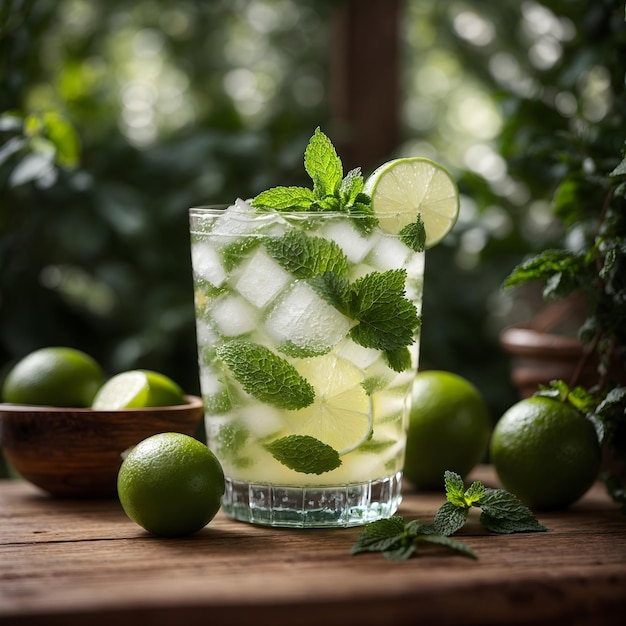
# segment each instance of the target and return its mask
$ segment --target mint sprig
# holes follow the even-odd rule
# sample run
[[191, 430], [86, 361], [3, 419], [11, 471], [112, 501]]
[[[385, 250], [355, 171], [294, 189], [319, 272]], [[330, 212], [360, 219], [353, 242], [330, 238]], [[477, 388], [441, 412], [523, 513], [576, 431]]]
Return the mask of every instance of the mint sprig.
[[359, 168], [351, 170], [344, 177], [342, 163], [331, 141], [318, 127], [309, 142], [305, 151], [305, 169], [313, 182], [313, 189], [301, 187], [275, 187], [260, 193], [251, 202], [252, 206], [261, 211], [267, 210], [290, 211], [337, 211], [349, 213], [355, 217], [354, 225], [363, 232], [369, 233], [378, 222], [372, 209], [370, 197], [363, 192], [364, 180]]
[[464, 556], [472, 558], [476, 558], [475, 554], [471, 548], [465, 544], [442, 534], [433, 533], [431, 527], [423, 524], [416, 519], [405, 523], [401, 516], [393, 516], [393, 517], [376, 521], [366, 525], [351, 550], [352, 555], [367, 552], [381, 552], [385, 558], [392, 560], [405, 560], [411, 557], [416, 551], [420, 543], [428, 543], [440, 545], [455, 551]]
[[280, 357], [264, 346], [241, 340], [233, 340], [217, 348], [216, 353], [218, 357], [228, 368], [234, 377], [242, 386], [245, 391], [260, 401], [276, 407], [292, 410], [301, 409], [313, 403], [315, 396], [314, 388], [299, 373], [289, 362]]
[[541, 532], [549, 530], [537, 521], [533, 513], [512, 494], [504, 489], [494, 489], [485, 487], [480, 481], [475, 481], [466, 489], [462, 478], [454, 472], [446, 471], [444, 477], [446, 493], [446, 501], [438, 510], [432, 524], [424, 524], [417, 519], [406, 522], [400, 515], [367, 524], [350, 551], [353, 555], [365, 552], [380, 552], [387, 558], [393, 560], [406, 560], [414, 554], [420, 541], [445, 546], [471, 558], [477, 558], [472, 549], [460, 541], [454, 540], [449, 536], [462, 529], [468, 519], [469, 511], [473, 506], [483, 509], [479, 520], [489, 532], [500, 534], [523, 532]]
[[482, 509], [479, 521], [490, 532], [501, 534], [521, 532], [539, 532], [546, 531], [547, 527], [539, 523], [531, 510], [527, 507], [513, 494], [503, 489], [486, 488], [479, 481], [475, 481], [466, 489], [462, 478], [454, 472], [446, 471], [444, 477], [447, 502], [436, 513], [433, 526], [436, 532], [449, 535], [461, 529], [467, 519], [470, 508], [474, 507]]

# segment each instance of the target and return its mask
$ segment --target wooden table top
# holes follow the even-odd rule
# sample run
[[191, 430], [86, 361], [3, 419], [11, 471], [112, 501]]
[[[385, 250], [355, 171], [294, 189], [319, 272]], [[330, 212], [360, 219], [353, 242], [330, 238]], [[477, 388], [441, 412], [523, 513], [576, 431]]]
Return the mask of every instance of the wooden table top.
[[[63, 626], [135, 625], [256, 624], [303, 626], [425, 624], [623, 624], [626, 611], [626, 519], [599, 484], [568, 511], [536, 515], [550, 530], [544, 533], [504, 535], [487, 534], [474, 516], [456, 537], [473, 547], [479, 559], [473, 560], [448, 552], [430, 552], [403, 562], [388, 561], [380, 554], [349, 555], [360, 529], [306, 530], [264, 528], [228, 520], [221, 512], [204, 530], [188, 538], [162, 539], [149, 535], [125, 516], [117, 500], [74, 501], [53, 499], [21, 480], [0, 480], [0, 624]], [[443, 493], [419, 494], [407, 488], [399, 514], [428, 523], [444, 500]], [[479, 467], [473, 475], [489, 486], [498, 486], [490, 467]]]

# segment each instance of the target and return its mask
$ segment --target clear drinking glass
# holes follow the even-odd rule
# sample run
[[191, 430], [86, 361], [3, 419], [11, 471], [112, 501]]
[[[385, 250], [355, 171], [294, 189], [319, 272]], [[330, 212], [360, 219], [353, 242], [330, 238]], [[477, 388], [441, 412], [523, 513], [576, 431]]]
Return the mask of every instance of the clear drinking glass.
[[[191, 208], [190, 221], [200, 378], [208, 443], [222, 464], [227, 479], [222, 509], [232, 518], [262, 525], [296, 527], [342, 527], [359, 525], [393, 515], [401, 500], [401, 485], [411, 386], [417, 368], [424, 257], [399, 239], [347, 213], [256, 212], [240, 199], [229, 208]], [[371, 325], [382, 327], [392, 341], [395, 330], [407, 327], [407, 318], [414, 321], [406, 347], [393, 351], [371, 347]], [[394, 354], [404, 356], [404, 366], [392, 366]], [[403, 293], [390, 295], [390, 280]], [[396, 305], [391, 315], [389, 297]]]

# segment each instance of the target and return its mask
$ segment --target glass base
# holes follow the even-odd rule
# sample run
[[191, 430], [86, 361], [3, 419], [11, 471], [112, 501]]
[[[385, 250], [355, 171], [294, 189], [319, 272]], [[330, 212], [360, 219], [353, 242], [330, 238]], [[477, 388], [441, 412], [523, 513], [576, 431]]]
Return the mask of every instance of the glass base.
[[222, 500], [223, 511], [231, 518], [255, 524], [277, 527], [320, 528], [357, 526], [392, 516], [396, 511], [401, 501], [401, 490], [402, 472], [398, 472], [390, 477], [365, 483], [329, 486], [312, 486], [300, 487], [258, 484], [226, 479], [226, 490]]

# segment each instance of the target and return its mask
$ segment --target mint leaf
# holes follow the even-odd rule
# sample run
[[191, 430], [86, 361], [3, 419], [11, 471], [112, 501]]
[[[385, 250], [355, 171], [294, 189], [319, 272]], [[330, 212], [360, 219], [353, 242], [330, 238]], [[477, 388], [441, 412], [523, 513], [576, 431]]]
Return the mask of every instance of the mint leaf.
[[341, 182], [339, 189], [339, 195], [341, 200], [344, 205], [349, 205], [354, 203], [356, 199], [362, 191], [364, 187], [364, 180], [360, 168], [356, 168], [349, 171]]
[[262, 402], [281, 408], [295, 410], [303, 408], [309, 405], [314, 401], [315, 393], [313, 388], [297, 371], [291, 364], [268, 349], [261, 345], [241, 340], [234, 340], [217, 348], [216, 354], [228, 368], [236, 380], [241, 384], [245, 391]]
[[342, 462], [337, 452], [331, 447], [316, 438], [306, 435], [291, 435], [276, 440], [264, 446], [278, 462], [297, 472], [309, 474], [321, 474], [335, 469], [340, 466]]
[[444, 474], [444, 481], [446, 496], [447, 500], [454, 505], [464, 507], [466, 506], [465, 495], [465, 486], [463, 480], [459, 474], [447, 470]]
[[421, 252], [425, 250], [426, 233], [424, 224], [421, 215], [418, 213], [416, 222], [408, 224], [401, 229], [399, 233], [399, 237], [404, 244], [415, 252]]
[[433, 526], [435, 533], [446, 536], [452, 535], [464, 526], [468, 517], [470, 507], [456, 505], [448, 501], [443, 504], [437, 512], [435, 516]]
[[310, 210], [323, 212], [324, 211], [342, 211], [340, 200], [336, 196], [332, 195], [326, 195], [320, 199], [315, 201], [311, 205]]
[[382, 552], [393, 548], [395, 544], [400, 543], [404, 530], [404, 523], [402, 518], [398, 516], [393, 516], [387, 519], [383, 519], [367, 524], [355, 543], [352, 547], [351, 552], [354, 555], [363, 552]]
[[300, 231], [292, 230], [279, 237], [272, 237], [265, 240], [265, 246], [270, 255], [285, 269], [297, 278], [309, 278], [321, 273], [330, 272], [340, 275], [346, 274], [348, 269], [348, 261], [346, 255], [338, 244], [333, 241], [316, 236], [308, 236]]
[[318, 127], [309, 142], [305, 151], [305, 168], [314, 183], [313, 194], [317, 200], [334, 195], [339, 188], [343, 177], [343, 169], [341, 161], [331, 141]]
[[308, 282], [321, 297], [344, 314], [350, 316], [349, 308], [351, 291], [350, 284], [347, 278], [330, 272], [326, 272], [310, 278]]
[[483, 510], [479, 521], [490, 531], [496, 533], [513, 533], [517, 532], [546, 531], [547, 527], [539, 523], [530, 509], [520, 502], [515, 495], [503, 489], [494, 489], [486, 488], [484, 494], [477, 504]]
[[366, 235], [371, 233], [373, 229], [377, 226], [379, 222], [371, 205], [371, 197], [364, 193], [359, 193], [352, 204], [347, 204], [347, 210], [353, 218], [353, 224], [361, 233]]
[[477, 559], [476, 555], [472, 549], [467, 545], [459, 541], [450, 538], [450, 537], [438, 534], [426, 534], [418, 537], [416, 540], [444, 546], [458, 552], [462, 555], [470, 558]]
[[215, 439], [216, 445], [216, 452], [220, 458], [227, 459], [229, 463], [239, 468], [249, 467], [252, 462], [250, 458], [241, 455], [242, 449], [249, 439], [250, 434], [247, 428], [241, 424], [235, 423], [227, 423], [220, 427]]
[[404, 347], [393, 350], [389, 350], [385, 351], [385, 357], [388, 364], [391, 369], [397, 372], [401, 372], [411, 367], [412, 363], [411, 354], [407, 347]]
[[310, 189], [299, 187], [285, 187], [279, 186], [267, 190], [260, 193], [251, 201], [251, 205], [256, 208], [263, 209], [287, 210], [298, 211], [306, 211], [310, 209], [311, 204], [315, 199], [314, 193]]
[[464, 499], [467, 506], [473, 506], [480, 501], [486, 492], [486, 488], [482, 484], [480, 481], [474, 481], [470, 486], [464, 493]]
[[418, 544], [423, 542], [440, 545], [453, 549], [466, 556], [476, 557], [470, 547], [460, 542], [432, 532], [432, 527], [423, 524], [418, 520], [413, 520], [405, 523], [402, 517], [394, 516], [388, 519], [381, 520], [367, 524], [350, 551], [352, 555], [365, 552], [381, 552], [385, 558], [392, 560], [405, 560], [411, 557], [416, 551]]
[[414, 304], [405, 297], [404, 289], [406, 274], [404, 268], [382, 272], [373, 272], [362, 277], [353, 283], [350, 304], [351, 316], [360, 323], [351, 329], [350, 334], [354, 341], [365, 347], [393, 351], [411, 344], [420, 319]]
[[581, 277], [585, 276], [584, 267], [585, 263], [582, 255], [577, 255], [570, 251], [558, 249], [548, 249], [515, 267], [509, 275], [503, 282], [503, 289], [514, 287], [532, 280], [546, 281], [543, 293], [544, 298], [565, 296], [580, 285]]

